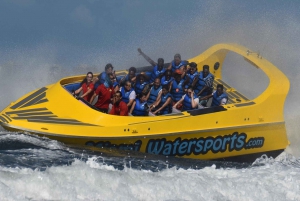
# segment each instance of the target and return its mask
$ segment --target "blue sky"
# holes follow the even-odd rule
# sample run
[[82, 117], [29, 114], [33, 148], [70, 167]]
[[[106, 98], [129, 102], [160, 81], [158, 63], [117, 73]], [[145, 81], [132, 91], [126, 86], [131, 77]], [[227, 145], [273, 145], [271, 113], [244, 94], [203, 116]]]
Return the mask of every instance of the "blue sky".
[[[62, 77], [73, 74], [84, 74], [87, 70], [102, 71], [106, 63], [111, 62], [118, 69], [147, 65], [146, 61], [138, 55], [136, 50], [139, 46], [150, 56], [154, 59], [162, 56], [166, 61], [170, 61], [175, 53], [181, 53], [184, 60], [197, 55], [212, 45], [222, 42], [238, 43], [256, 51], [260, 51], [262, 55], [279, 67], [291, 80], [291, 92], [289, 96], [289, 108], [299, 108], [297, 102], [298, 98], [296, 86], [300, 83], [299, 56], [300, 48], [298, 43], [300, 32], [300, 17], [299, 12], [300, 2], [289, 0], [244, 1], [232, 0], [201, 1], [195, 0], [184, 1], [178, 0], [153, 0], [149, 1], [125, 0], [112, 0], [108, 1], [90, 0], [49, 1], [43, 0], [0, 0], [0, 7], [0, 84], [6, 83], [8, 77], [13, 77], [16, 82], [26, 82], [22, 89], [15, 87], [8, 92], [7, 99], [12, 100], [27, 92], [36, 88], [55, 81]], [[4, 92], [5, 88], [1, 88], [0, 93]]]

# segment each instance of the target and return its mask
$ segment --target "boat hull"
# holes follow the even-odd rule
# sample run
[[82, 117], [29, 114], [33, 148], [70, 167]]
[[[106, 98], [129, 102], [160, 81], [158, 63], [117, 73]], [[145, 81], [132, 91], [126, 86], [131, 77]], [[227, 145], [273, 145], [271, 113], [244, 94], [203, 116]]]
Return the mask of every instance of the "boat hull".
[[[84, 146], [88, 146], [93, 149], [98, 150], [103, 148], [116, 149], [132, 151], [137, 151], [145, 153], [196, 159], [207, 160], [223, 160], [245, 162], [251, 162], [265, 153], [268, 157], [275, 157], [278, 155], [284, 150], [288, 143], [284, 121], [277, 123], [273, 123], [257, 125], [252, 125], [230, 128], [214, 129], [203, 131], [196, 131], [172, 133], [163, 134], [159, 133], [155, 135], [139, 135], [135, 137], [128, 137], [124, 138], [120, 137], [116, 138], [102, 137], [85, 137], [67, 136], [62, 134], [36, 133], [30, 130], [26, 130], [27, 132], [41, 136], [43, 136], [69, 144]], [[11, 131], [24, 131], [25, 129], [11, 127], [11, 126], [1, 123], [4, 128]]]

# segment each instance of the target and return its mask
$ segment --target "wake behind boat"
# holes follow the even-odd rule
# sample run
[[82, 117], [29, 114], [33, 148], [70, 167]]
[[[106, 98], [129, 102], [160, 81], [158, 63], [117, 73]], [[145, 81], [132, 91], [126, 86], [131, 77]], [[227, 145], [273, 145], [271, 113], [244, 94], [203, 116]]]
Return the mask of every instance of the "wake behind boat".
[[[227, 105], [193, 110], [158, 116], [119, 116], [106, 114], [98, 111], [84, 101], [75, 99], [71, 92], [72, 87], [78, 85], [85, 76], [74, 76], [65, 78], [57, 82], [27, 94], [11, 104], [1, 112], [0, 119], [1, 126], [10, 131], [22, 131], [47, 137], [61, 141], [68, 144], [73, 144], [138, 151], [148, 153], [207, 160], [252, 161], [263, 154], [274, 157], [280, 154], [289, 144], [286, 133], [283, 113], [285, 100], [289, 89], [289, 80], [280, 70], [265, 59], [255, 54], [246, 48], [235, 44], [219, 44], [210, 48], [200, 55], [190, 59], [189, 62], [195, 62], [198, 66], [209, 65], [212, 73], [215, 77], [214, 88], [219, 84], [223, 85], [228, 97]], [[230, 51], [238, 54], [251, 64], [263, 71], [269, 77], [269, 84], [266, 90], [255, 99], [250, 100], [222, 80], [222, 74], [223, 62], [226, 56]], [[120, 71], [115, 74], [120, 77], [127, 75], [128, 71]], [[139, 71], [147, 70], [147, 68], [140, 68]]]

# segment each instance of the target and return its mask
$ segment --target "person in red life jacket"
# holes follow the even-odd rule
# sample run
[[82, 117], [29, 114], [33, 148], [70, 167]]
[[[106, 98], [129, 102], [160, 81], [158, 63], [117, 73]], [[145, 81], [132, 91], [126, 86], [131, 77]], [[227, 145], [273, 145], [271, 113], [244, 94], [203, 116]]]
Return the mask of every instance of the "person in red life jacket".
[[228, 99], [228, 95], [224, 92], [223, 91], [223, 86], [222, 84], [218, 84], [217, 86], [217, 90], [213, 92], [213, 93], [202, 98], [199, 99], [202, 100], [206, 100], [212, 97], [213, 97], [212, 103], [211, 106], [212, 107], [225, 105], [227, 103]]
[[109, 105], [113, 96], [114, 92], [113, 81], [114, 83], [114, 76], [112, 73], [108, 73], [110, 74], [107, 74], [106, 81], [102, 84], [98, 86], [93, 95], [90, 101], [91, 105], [92, 104], [95, 97], [98, 96], [98, 99], [94, 106], [99, 109], [100, 112], [107, 113], [108, 111]]
[[79, 97], [81, 98], [85, 99], [84, 100], [89, 102], [91, 98], [93, 95], [92, 90], [93, 92], [94, 87], [93, 80], [93, 74], [92, 72], [88, 72], [87, 75], [81, 83], [80, 86], [80, 88], [75, 91], [74, 94], [77, 95], [82, 91], [83, 91], [82, 95]]
[[113, 105], [111, 110], [109, 114], [114, 115], [124, 116], [128, 116], [128, 108], [126, 103], [122, 101], [122, 93], [119, 91], [118, 91], [114, 94], [113, 101]]

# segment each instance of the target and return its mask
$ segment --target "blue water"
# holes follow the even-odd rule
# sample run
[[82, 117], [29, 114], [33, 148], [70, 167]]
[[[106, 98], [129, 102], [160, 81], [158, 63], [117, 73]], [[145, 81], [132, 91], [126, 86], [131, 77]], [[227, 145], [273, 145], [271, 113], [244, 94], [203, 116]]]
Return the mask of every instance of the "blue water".
[[[257, 0], [244, 2], [232, 0], [201, 1], [159, 0], [147, 1], [123, 0], [100, 1], [94, 0], [51, 1], [17, 0], [11, 1], [3, 0], [0, 4], [0, 80], [0, 110], [24, 94], [70, 75], [104, 71], [105, 63], [112, 63], [116, 70], [149, 65], [136, 51], [139, 47], [154, 60], [162, 56], [169, 63], [176, 53], [180, 53], [183, 59], [194, 57], [213, 45], [219, 43], [238, 43], [258, 52], [284, 72], [289, 78], [291, 85], [284, 112], [290, 145], [282, 155], [275, 159], [262, 156], [252, 164], [242, 164], [226, 162], [213, 162], [184, 159], [105, 149], [93, 150], [81, 147], [72, 147], [49, 139], [24, 134], [1, 131], [0, 136], [0, 200], [152, 200], [229, 200], [236, 201], [279, 200], [300, 200], [300, 151], [299, 122], [300, 118], [299, 95], [300, 76], [299, 59], [300, 46], [298, 42], [300, 30], [299, 2], [278, 0], [270, 1], [261, 1]], [[224, 63], [223, 80], [251, 99], [260, 94], [268, 85], [268, 81], [261, 71], [244, 62], [244, 58], [238, 58], [231, 53]]]

